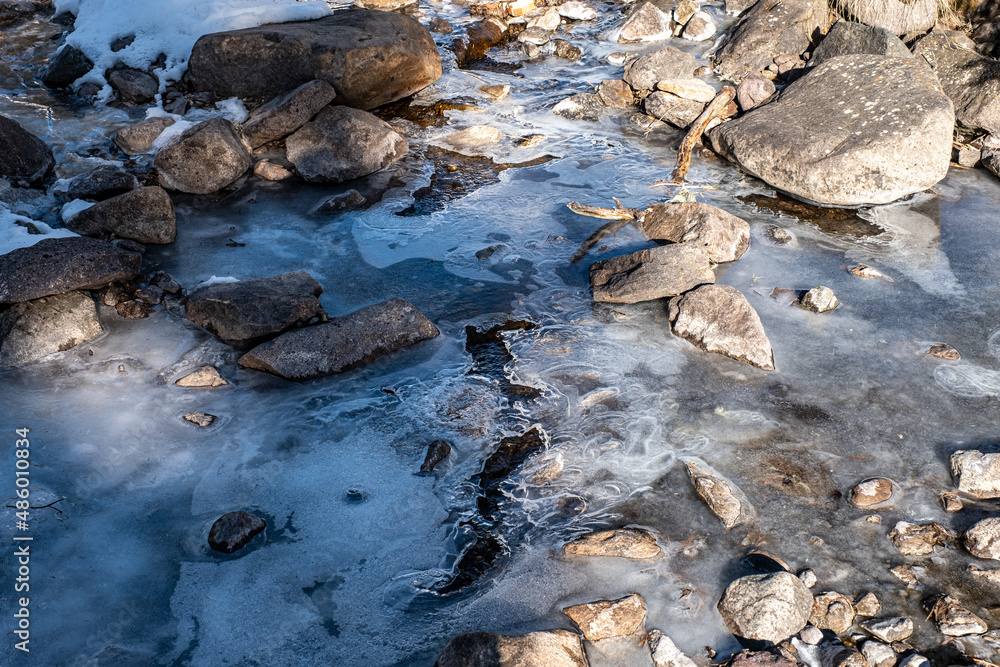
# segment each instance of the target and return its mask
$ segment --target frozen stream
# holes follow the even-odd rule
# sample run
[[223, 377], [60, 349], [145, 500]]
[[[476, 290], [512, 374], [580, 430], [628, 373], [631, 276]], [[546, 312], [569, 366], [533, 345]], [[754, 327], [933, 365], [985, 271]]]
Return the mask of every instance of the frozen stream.
[[[146, 320], [123, 320], [103, 309], [106, 334], [51, 361], [0, 373], [4, 497], [14, 486], [14, 429], [31, 428], [33, 503], [59, 502], [33, 512], [32, 651], [27, 657], [3, 642], [0, 663], [12, 665], [314, 665], [429, 666], [451, 636], [479, 629], [506, 633], [571, 626], [562, 606], [639, 592], [650, 608], [645, 626], [660, 628], [701, 665], [710, 646], [721, 660], [739, 648], [714, 608], [731, 579], [751, 571], [740, 560], [755, 545], [820, 578], [816, 591], [877, 592], [885, 613], [914, 617], [916, 647], [932, 653], [942, 639], [919, 606], [932, 593], [950, 592], [997, 628], [1000, 594], [966, 572], [973, 558], [953, 545], [924, 560], [907, 560], [885, 538], [897, 520], [936, 521], [957, 532], [998, 508], [986, 502], [946, 515], [937, 496], [954, 488], [946, 461], [955, 448], [996, 443], [1000, 381], [999, 181], [984, 170], [955, 169], [931, 192], [862, 214], [886, 231], [871, 237], [833, 231], [738, 200], [773, 192], [717, 158], [694, 154], [690, 193], [751, 222], [754, 237], [743, 259], [717, 269], [718, 281], [739, 288], [758, 312], [773, 346], [776, 371], [768, 372], [698, 350], [670, 333], [663, 302], [611, 307], [592, 302], [587, 264], [651, 245], [628, 227], [576, 265], [569, 258], [602, 221], [570, 213], [569, 201], [640, 208], [679, 194], [675, 188], [653, 187], [673, 166], [679, 132], [657, 129], [645, 137], [612, 112], [596, 123], [560, 119], [549, 110], [561, 98], [622, 74], [603, 58], [620, 47], [602, 38], [621, 14], [611, 9], [571, 33], [586, 55], [576, 64], [548, 56], [510, 74], [457, 70], [441, 36], [446, 75], [414, 100], [417, 105], [467, 96], [475, 109], [448, 111], [446, 125], [422, 127], [406, 121], [411, 155], [365, 184], [386, 196], [369, 209], [338, 214], [317, 210], [324, 200], [350, 187], [268, 183], [252, 177], [226, 196], [176, 196], [178, 241], [147, 251], [144, 271], [166, 270], [188, 291], [214, 276], [246, 279], [305, 269], [323, 285], [322, 305], [333, 317], [393, 296], [408, 298], [440, 328], [442, 336], [343, 375], [297, 384], [236, 366], [238, 353], [176, 313], [160, 309]], [[31, 23], [9, 38], [37, 45], [0, 61], [3, 111], [53, 146], [64, 178], [118, 158], [108, 137], [135, 118], [120, 110], [82, 106], [23, 80], [51, 52], [53, 27]], [[509, 479], [500, 536], [511, 550], [477, 583], [457, 596], [436, 595], [464, 541], [462, 523], [476, 514], [474, 477], [500, 438], [540, 427], [547, 445]], [[468, 125], [498, 126], [509, 137], [483, 153], [501, 164], [553, 157], [551, 161], [499, 173], [495, 181], [416, 215], [401, 215], [434, 172], [427, 146]], [[740, 485], [760, 513], [753, 525], [728, 531], [695, 495], [679, 456], [699, 456]], [[644, 526], [657, 534], [664, 553], [655, 560], [565, 559], [560, 546], [588, 529]], [[266, 533], [230, 557], [208, 550], [207, 529], [219, 515], [240, 508], [267, 518]], [[487, 328], [509, 320], [529, 320], [535, 328], [504, 333], [512, 358], [502, 373], [476, 365], [466, 347], [466, 325]], [[769, 297], [773, 287], [801, 288], [831, 286], [843, 305], [832, 313], [816, 315]], [[843, 494], [873, 474], [892, 478], [899, 489], [889, 505], [867, 513], [850, 505]], [[205, 362], [216, 365], [230, 385], [212, 390], [183, 389], [172, 382]], [[592, 665], [651, 665], [648, 650], [625, 646], [590, 656]], [[455, 453], [431, 475], [416, 475], [429, 442], [449, 440]], [[34, 219], [58, 225], [57, 207], [46, 196], [17, 204]], [[933, 342], [949, 343], [963, 354], [956, 363], [923, 354]], [[486, 83], [511, 83], [512, 95], [494, 103], [476, 89]], [[10, 550], [0, 580], [4, 610], [13, 609]], [[856, 278], [845, 269], [862, 262], [879, 269], [893, 281]], [[909, 561], [921, 582], [908, 589], [888, 571]], [[459, 26], [470, 20], [465, 9], [448, 4], [431, 8]], [[221, 417], [205, 430], [180, 419], [194, 409]], [[777, 223], [794, 237], [785, 247], [772, 244], [763, 231]], [[508, 392], [506, 380], [539, 389], [537, 399]], [[10, 545], [15, 510], [6, 508], [0, 533]], [[546, 135], [535, 148], [517, 147], [514, 137]], [[705, 45], [671, 43], [702, 56]], [[492, 56], [514, 62], [518, 56], [501, 49]], [[982, 639], [975, 650], [994, 660]], [[485, 261], [475, 253], [499, 245]]]

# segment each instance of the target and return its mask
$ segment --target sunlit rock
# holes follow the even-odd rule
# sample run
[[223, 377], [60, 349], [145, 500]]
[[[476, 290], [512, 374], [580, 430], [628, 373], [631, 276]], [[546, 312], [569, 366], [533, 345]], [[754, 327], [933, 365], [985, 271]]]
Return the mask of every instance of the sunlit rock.
[[87, 293], [74, 291], [17, 304], [0, 314], [0, 367], [20, 366], [57, 352], [68, 350], [99, 335], [103, 332], [94, 301]]

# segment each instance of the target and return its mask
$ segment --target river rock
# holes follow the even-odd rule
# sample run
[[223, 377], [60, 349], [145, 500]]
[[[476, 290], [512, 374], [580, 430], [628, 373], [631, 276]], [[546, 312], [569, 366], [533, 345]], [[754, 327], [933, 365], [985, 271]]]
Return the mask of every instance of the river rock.
[[82, 51], [70, 45], [64, 45], [49, 61], [41, 77], [42, 82], [48, 87], [57, 88], [66, 88], [93, 69], [94, 64]]
[[185, 302], [185, 317], [225, 340], [248, 340], [281, 332], [306, 323], [315, 318], [326, 319], [326, 314], [318, 299], [323, 289], [307, 272], [300, 271], [263, 278], [211, 285], [200, 289], [188, 296]]
[[602, 99], [599, 95], [591, 93], [581, 93], [573, 95], [562, 100], [553, 107], [552, 112], [557, 115], [573, 120], [580, 120], [595, 121], [599, 119], [604, 107]]
[[942, 634], [951, 637], [955, 637], [971, 635], [979, 635], [987, 632], [989, 628], [985, 621], [960, 604], [958, 600], [946, 595], [938, 599], [931, 608], [930, 616]]
[[798, 667], [798, 663], [775, 651], [759, 650], [761, 651], [745, 650], [733, 655], [729, 663], [728, 667]]
[[[915, 60], [871, 55], [832, 57], [787, 87], [776, 100], [707, 132], [714, 148], [746, 171], [796, 198], [831, 206], [851, 206], [887, 203], [930, 187], [946, 176], [950, 159], [954, 117], [951, 106], [932, 73]], [[840, 113], [816, 115], [816, 108], [841, 109]]]
[[670, 638], [658, 630], [654, 629], [647, 634], [647, 641], [654, 667], [696, 667], [696, 663], [683, 653]]
[[366, 198], [354, 189], [350, 189], [340, 195], [332, 197], [326, 201], [321, 205], [319, 210], [337, 212], [352, 209], [360, 206], [367, 202]]
[[688, 243], [664, 245], [593, 263], [590, 267], [590, 281], [595, 301], [609, 303], [634, 303], [678, 295], [706, 283], [713, 283], [715, 279], [706, 249], [702, 246]]
[[635, 559], [644, 559], [656, 557], [661, 550], [652, 534], [642, 529], [627, 528], [621, 529], [602, 531], [582, 536], [564, 545], [564, 552], [569, 554], [583, 556], [616, 557]]
[[646, 615], [646, 608], [643, 598], [636, 593], [616, 600], [603, 600], [564, 608], [563, 612], [573, 620], [581, 630], [585, 640], [596, 641], [612, 637], [633, 635], [640, 630]]
[[579, 0], [570, 0], [561, 4], [556, 8], [560, 16], [575, 21], [587, 21], [595, 19], [598, 16], [596, 10], [588, 4]]
[[208, 427], [216, 420], [216, 416], [203, 412], [191, 412], [183, 415], [183, 419], [187, 421], [195, 424], [201, 427]]
[[288, 332], [247, 352], [238, 361], [241, 366], [272, 373], [291, 380], [306, 380], [342, 372], [427, 339], [437, 337], [439, 330], [409, 302], [399, 298], [394, 298], [333, 319], [329, 323]]
[[881, 604], [875, 594], [871, 592], [867, 592], [856, 600], [855, 605], [856, 615], [872, 617], [878, 614], [881, 608]]
[[701, 79], [695, 78], [689, 78], [687, 79], [669, 79], [661, 81], [656, 84], [657, 89], [677, 96], [683, 99], [704, 103], [710, 102], [716, 95], [716, 89], [708, 83]]
[[729, 585], [718, 605], [718, 609], [730, 631], [737, 637], [779, 643], [797, 633], [806, 625], [812, 610], [812, 596], [808, 589], [795, 575], [787, 572], [779, 572], [770, 574], [751, 575], [739, 578]]
[[68, 350], [103, 333], [94, 301], [89, 295], [76, 290], [66, 293], [17, 304], [0, 314], [0, 367], [18, 366], [32, 362], [50, 354]]
[[797, 305], [802, 308], [817, 313], [821, 313], [830, 311], [836, 309], [840, 304], [834, 292], [830, 288], [823, 286], [817, 286], [807, 291], [799, 300]]
[[631, 87], [623, 80], [608, 80], [602, 81], [599, 85], [597, 94], [604, 105], [610, 108], [628, 109], [635, 106], [635, 97]]
[[647, 114], [655, 119], [665, 121], [681, 129], [686, 129], [695, 121], [705, 108], [705, 103], [684, 99], [671, 93], [657, 91], [652, 93], [645, 98], [644, 107]]
[[892, 647], [879, 641], [870, 640], [863, 643], [861, 649], [861, 653], [865, 659], [868, 667], [892, 667], [896, 664], [897, 656]]
[[710, 14], [702, 10], [695, 12], [691, 18], [685, 25], [681, 37], [686, 40], [698, 42], [708, 40], [715, 36], [717, 31], [717, 27]]
[[326, 107], [313, 121], [306, 124], [286, 139], [287, 158], [306, 181], [338, 183], [359, 178], [383, 169], [406, 154], [408, 150], [407, 140], [386, 123], [368, 112], [343, 106]]
[[160, 117], [151, 117], [143, 120], [121, 129], [116, 133], [114, 140], [117, 146], [127, 155], [132, 156], [146, 152], [150, 150], [154, 142], [164, 130], [175, 122], [172, 118]]
[[156, 78], [144, 72], [128, 68], [112, 70], [107, 77], [108, 83], [116, 93], [117, 101], [124, 106], [132, 106], [152, 102], [159, 91], [159, 84]]
[[553, 56], [574, 62], [579, 60], [583, 54], [582, 49], [567, 40], [559, 39], [554, 39], [551, 43], [553, 47]]
[[917, 58], [928, 63], [940, 81], [944, 91], [954, 104], [955, 117], [958, 123], [969, 130], [1000, 135], [1000, 61], [982, 57], [973, 51], [960, 47], [949, 35], [939, 32], [933, 32], [917, 42], [913, 51]]
[[707, 251], [709, 260], [714, 263], [732, 262], [740, 258], [749, 246], [750, 238], [750, 226], [746, 221], [709, 204], [700, 202], [689, 202], [671, 203], [655, 204], [644, 211], [641, 218], [642, 231], [652, 240], [703, 245]]
[[884, 478], [869, 478], [859, 483], [850, 490], [848, 497], [850, 502], [855, 506], [864, 508], [884, 502], [888, 500], [892, 497], [893, 489], [893, 485], [891, 480]]
[[960, 450], [953, 453], [950, 458], [951, 470], [960, 491], [981, 499], [1000, 498], [1000, 453], [986, 453], [976, 450]]
[[550, 630], [514, 636], [497, 635], [485, 632], [475, 632], [457, 636], [448, 643], [438, 656], [435, 665], [441, 667], [587, 667], [588, 663], [585, 657], [580, 636], [565, 630]]
[[893, 33], [885, 29], [848, 21], [839, 20], [830, 30], [813, 52], [807, 63], [811, 68], [837, 56], [860, 54], [871, 54], [902, 58], [915, 58], [903, 42]]
[[213, 550], [225, 553], [232, 553], [240, 549], [250, 542], [252, 538], [266, 528], [266, 521], [260, 517], [245, 511], [236, 511], [225, 514], [215, 521], [211, 528], [208, 539], [209, 545]]
[[814, 597], [812, 612], [809, 621], [817, 628], [829, 630], [840, 636], [848, 631], [853, 624], [855, 616], [854, 608], [849, 598], [837, 592], [822, 592]]
[[720, 77], [738, 83], [747, 75], [760, 72], [772, 64], [775, 57], [781, 54], [800, 55], [809, 50], [815, 35], [824, 33], [829, 24], [829, 11], [826, 3], [813, 0], [769, 0], [765, 2], [759, 2], [746, 12], [715, 54], [716, 71]]
[[550, 41], [550, 32], [543, 28], [535, 26], [533, 27], [528, 27], [517, 36], [517, 41], [523, 44], [528, 44], [536, 46], [542, 46], [546, 44]]
[[287, 136], [301, 127], [315, 116], [335, 99], [336, 93], [333, 87], [325, 81], [313, 80], [271, 100], [254, 111], [242, 125], [242, 133], [251, 148], [255, 149], [267, 143]]
[[978, 558], [1000, 560], [1000, 518], [987, 518], [976, 523], [965, 533], [964, 544], [969, 553]]
[[756, 511], [740, 488], [734, 483], [699, 458], [685, 458], [683, 462], [699, 496], [724, 525], [728, 529], [748, 522], [756, 516]]
[[938, 7], [937, 0], [838, 0], [845, 14], [866, 25], [884, 29], [896, 35], [917, 32], [925, 32], [935, 26], [938, 16]]
[[214, 118], [198, 124], [186, 130], [159, 150], [152, 163], [164, 188], [192, 194], [208, 194], [219, 190], [231, 184], [253, 166], [250, 154], [231, 122], [222, 118]]
[[142, 256], [101, 240], [84, 237], [45, 238], [30, 247], [17, 249], [0, 257], [0, 304], [10, 304], [80, 289], [100, 289], [114, 282], [132, 279], [141, 271]]
[[860, 623], [860, 626], [873, 637], [886, 643], [890, 643], [907, 639], [913, 632], [913, 623], [911, 619], [904, 617], [889, 617], [889, 618], [865, 620]]
[[441, 60], [431, 34], [417, 20], [399, 13], [348, 9], [315, 21], [282, 23], [206, 35], [198, 39], [193, 48], [185, 77], [196, 91], [213, 91], [220, 99], [235, 96], [248, 101], [261, 103], [316, 79], [327, 81], [336, 91], [338, 103], [361, 109], [371, 109], [413, 94], [441, 77]]
[[31, 184], [39, 183], [48, 176], [55, 164], [55, 160], [49, 147], [40, 139], [26, 130], [17, 122], [0, 115], [0, 176], [16, 182]]
[[139, 188], [139, 182], [135, 175], [117, 166], [111, 165], [103, 165], [88, 174], [83, 174], [72, 179], [68, 184], [66, 194], [69, 199], [79, 199], [101, 201], [126, 193]]
[[193, 387], [209, 387], [213, 388], [228, 385], [228, 383], [213, 366], [207, 365], [199, 368], [178, 379], [175, 383], [178, 386], [190, 388]]
[[776, 89], [774, 84], [770, 79], [759, 73], [754, 72], [743, 77], [737, 88], [737, 101], [741, 110], [745, 112], [757, 106], [758, 106], [773, 95]]
[[408, 7], [412, 5], [416, 5], [418, 0], [355, 0], [353, 6], [360, 9], [365, 9], [387, 11], [396, 11]]
[[498, 143], [502, 138], [503, 134], [498, 128], [480, 125], [470, 127], [451, 133], [445, 137], [444, 142], [456, 148], [476, 148], [490, 145]]
[[66, 221], [66, 226], [77, 233], [87, 236], [130, 239], [145, 244], [166, 244], [174, 241], [176, 234], [176, 219], [173, 205], [167, 192], [160, 187], [153, 186], [136, 189], [98, 203], [75, 214]]
[[275, 182], [285, 180], [294, 176], [294, 173], [285, 167], [266, 159], [257, 161], [254, 165], [253, 170], [254, 174], [266, 180]]
[[693, 78], [697, 63], [695, 57], [674, 47], [667, 47], [641, 57], [633, 61], [626, 66], [623, 78], [636, 91], [653, 90], [659, 81], [670, 79], [682, 79]]
[[771, 346], [757, 313], [739, 291], [729, 285], [705, 285], [670, 302], [669, 311], [672, 332], [703, 350], [721, 354], [766, 370], [774, 370]]
[[428, 447], [424, 461], [420, 468], [420, 472], [427, 473], [432, 472], [436, 466], [450, 455], [452, 449], [449, 443], [443, 440], [434, 440]]
[[530, 29], [536, 27], [548, 32], [555, 31], [561, 24], [561, 16], [556, 8], [550, 7], [529, 20], [526, 27]]
[[951, 535], [939, 524], [932, 522], [924, 524], [918, 524], [899, 520], [889, 534], [889, 538], [892, 543], [903, 555], [912, 556], [923, 556], [931, 554], [936, 546], [943, 545]]
[[672, 35], [671, 24], [671, 17], [651, 2], [643, 2], [634, 9], [621, 24], [617, 41], [621, 43], [632, 43], [663, 40], [668, 38]]

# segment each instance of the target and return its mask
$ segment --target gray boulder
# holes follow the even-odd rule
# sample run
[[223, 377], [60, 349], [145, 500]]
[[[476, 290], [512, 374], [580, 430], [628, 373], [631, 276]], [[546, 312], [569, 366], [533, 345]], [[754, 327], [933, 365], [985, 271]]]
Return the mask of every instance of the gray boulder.
[[813, 52], [807, 64], [811, 67], [838, 56], [858, 54], [870, 54], [912, 59], [913, 55], [902, 41], [893, 33], [885, 29], [848, 21], [838, 21], [830, 30]]
[[55, 160], [50, 149], [43, 141], [26, 130], [15, 121], [0, 115], [0, 177], [4, 177], [12, 181], [33, 184], [40, 182], [48, 176], [55, 164]]
[[97, 203], [79, 212], [65, 222], [68, 228], [82, 235], [106, 238], [124, 238], [147, 244], [163, 244], [172, 243], [176, 236], [176, 219], [173, 205], [167, 192], [158, 186], [139, 188]]
[[243, 367], [269, 372], [290, 380], [306, 380], [342, 372], [417, 343], [438, 336], [439, 330], [407, 300], [394, 298], [333, 319], [329, 323], [288, 332], [271, 341], [255, 347], [237, 361]]
[[135, 175], [119, 167], [111, 165], [104, 165], [87, 174], [80, 175], [70, 181], [67, 188], [67, 197], [71, 199], [80, 199], [102, 201], [139, 188], [139, 182]]
[[161, 148], [152, 162], [162, 185], [168, 189], [195, 194], [206, 194], [214, 192], [231, 184], [252, 167], [252, 160], [249, 152], [230, 121], [220, 118], [213, 118], [190, 128]]
[[641, 226], [644, 233], [653, 240], [704, 246], [712, 263], [732, 262], [740, 258], [747, 249], [750, 241], [750, 226], [746, 221], [707, 203], [697, 202], [663, 203], [651, 206], [642, 213]]
[[151, 117], [143, 120], [121, 129], [116, 134], [114, 140], [117, 146], [127, 155], [132, 156], [149, 151], [154, 142], [165, 129], [175, 123], [174, 119], [163, 117]]
[[642, 250], [630, 254], [596, 262], [590, 266], [590, 281], [595, 301], [609, 303], [634, 303], [678, 295], [706, 283], [713, 283], [715, 279], [706, 249], [696, 244], [679, 243]]
[[68, 87], [78, 79], [92, 70], [95, 64], [78, 49], [70, 45], [64, 45], [49, 61], [41, 78], [42, 82], [47, 86], [55, 88], [63, 88]]
[[436, 667], [587, 667], [588, 663], [584, 654], [581, 637], [565, 630], [549, 630], [514, 636], [497, 635], [485, 632], [477, 632], [460, 635], [452, 639], [439, 654], [435, 663]]
[[729, 629], [737, 637], [778, 643], [784, 641], [804, 628], [813, 609], [813, 597], [809, 590], [799, 578], [788, 572], [779, 572], [771, 574], [751, 575], [740, 578], [729, 585], [717, 607]]
[[757, 313], [742, 294], [733, 287], [726, 285], [705, 285], [671, 301], [668, 315], [674, 335], [683, 338], [703, 350], [721, 354], [766, 370], [774, 370], [771, 346]]
[[307, 272], [301, 271], [257, 279], [215, 284], [202, 288], [189, 295], [185, 301], [185, 317], [225, 340], [248, 340], [278, 333], [307, 323], [315, 317], [325, 320], [327, 316], [318, 299], [323, 289]]
[[416, 19], [393, 12], [342, 9], [331, 16], [314, 21], [286, 23], [205, 35], [194, 44], [186, 77], [195, 90], [214, 92], [220, 99], [235, 96], [248, 101], [262, 103], [315, 79], [322, 79], [334, 87], [340, 104], [363, 109], [371, 109], [413, 94], [441, 77], [441, 61], [432, 36]]
[[697, 66], [697, 62], [694, 56], [674, 47], [666, 47], [636, 59], [625, 67], [623, 79], [635, 90], [654, 90], [659, 81], [667, 79], [684, 79], [693, 78]]
[[691, 125], [705, 109], [705, 103], [682, 98], [672, 93], [657, 91], [648, 95], [644, 101], [644, 107], [646, 114], [658, 120], [664, 121], [680, 129], [685, 129]]
[[252, 148], [257, 148], [267, 143], [287, 136], [307, 123], [336, 97], [336, 92], [326, 81], [314, 80], [273, 99], [254, 111], [242, 127], [243, 136]]
[[625, 19], [621, 24], [617, 41], [621, 43], [631, 43], [669, 39], [672, 34], [671, 25], [672, 21], [670, 15], [659, 8], [651, 2], [643, 2], [636, 7]]
[[938, 0], [838, 0], [845, 13], [860, 23], [879, 28], [883, 28], [896, 35], [915, 32], [924, 32], [934, 27], [938, 17]]
[[224, 553], [232, 553], [244, 547], [255, 536], [266, 528], [266, 521], [260, 517], [245, 511], [228, 512], [213, 523], [210, 531], [208, 541], [211, 549]]
[[[872, 55], [854, 55], [831, 58], [786, 88], [776, 100], [756, 108], [737, 119], [722, 124], [707, 133], [715, 150], [773, 187], [808, 202], [845, 207], [888, 203], [930, 187], [945, 177], [950, 162], [954, 117], [951, 102], [944, 94], [934, 74], [914, 60]], [[816, 109], [837, 109], [837, 113], [816, 114]]]
[[380, 170], [404, 156], [408, 150], [407, 140], [389, 125], [368, 112], [342, 106], [327, 108], [312, 120], [286, 139], [287, 157], [301, 177], [308, 181], [337, 183], [362, 177]]
[[152, 102], [159, 90], [159, 84], [156, 78], [144, 72], [133, 69], [126, 68], [112, 70], [108, 75], [107, 79], [109, 84], [115, 92], [119, 103], [125, 106], [132, 106]]
[[66, 293], [17, 304], [0, 314], [0, 366], [20, 366], [54, 353], [67, 350], [95, 337], [103, 332], [93, 299], [83, 292], [72, 291]]
[[986, 453], [976, 450], [961, 450], [953, 453], [950, 458], [951, 470], [960, 491], [981, 499], [1000, 498], [1000, 453]]
[[142, 256], [101, 240], [84, 237], [46, 238], [30, 247], [17, 249], [0, 257], [0, 304], [10, 304], [81, 289], [100, 289], [114, 282], [132, 279], [141, 271]]
[[947, 34], [932, 32], [914, 45], [914, 54], [920, 59], [927, 62], [935, 72], [945, 92], [954, 104], [955, 116], [958, 123], [969, 130], [986, 132], [1000, 136], [1000, 61], [982, 57], [978, 54], [959, 45]]

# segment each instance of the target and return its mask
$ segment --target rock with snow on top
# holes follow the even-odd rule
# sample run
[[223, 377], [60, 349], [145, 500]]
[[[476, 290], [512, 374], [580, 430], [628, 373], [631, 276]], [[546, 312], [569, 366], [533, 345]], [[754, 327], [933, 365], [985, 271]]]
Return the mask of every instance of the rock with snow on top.
[[137, 122], [121, 129], [117, 132], [114, 138], [115, 143], [126, 155], [133, 156], [149, 151], [155, 141], [165, 129], [176, 122], [171, 118], [163, 117], [152, 117]]

